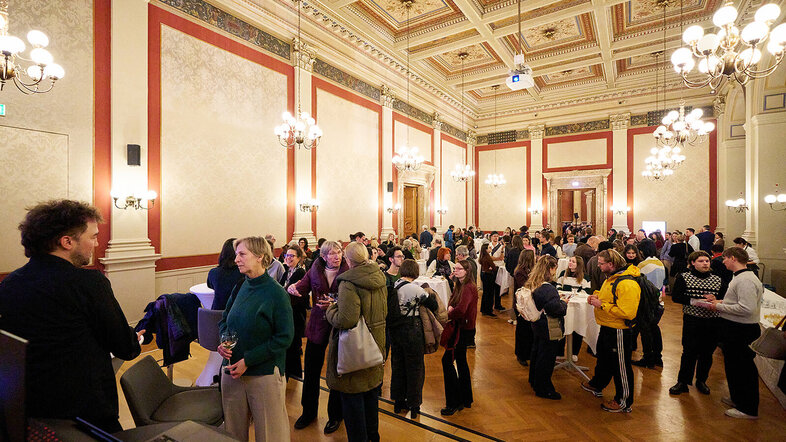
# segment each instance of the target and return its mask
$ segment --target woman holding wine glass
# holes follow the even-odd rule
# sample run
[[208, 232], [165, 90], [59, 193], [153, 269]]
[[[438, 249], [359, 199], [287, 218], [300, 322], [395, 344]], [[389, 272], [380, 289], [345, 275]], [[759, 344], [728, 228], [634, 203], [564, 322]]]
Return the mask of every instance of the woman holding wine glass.
[[[239, 440], [247, 441], [249, 437], [249, 417], [254, 421], [255, 441], [290, 441], [290, 435], [285, 402], [286, 384], [284, 373], [286, 352], [292, 341], [294, 333], [293, 317], [288, 294], [266, 271], [273, 259], [272, 251], [267, 241], [261, 237], [247, 237], [235, 240], [236, 263], [241, 273], [246, 275], [242, 285], [231, 295], [219, 325], [222, 341], [218, 348], [218, 353], [225, 358], [222, 376], [222, 398], [226, 430]], [[234, 348], [230, 336], [224, 337], [229, 331], [237, 334]]]

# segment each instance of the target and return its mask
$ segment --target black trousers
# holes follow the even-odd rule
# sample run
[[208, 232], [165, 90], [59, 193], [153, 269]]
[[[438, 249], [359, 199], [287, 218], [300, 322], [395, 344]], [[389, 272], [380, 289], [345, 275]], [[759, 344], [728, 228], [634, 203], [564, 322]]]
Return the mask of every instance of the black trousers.
[[306, 318], [306, 309], [298, 306], [293, 308], [293, 320], [295, 333], [291, 344], [286, 353], [285, 362], [285, 374], [287, 378], [291, 377], [302, 378], [303, 374], [302, 369], [301, 357], [303, 353], [302, 344], [302, 338], [304, 333]]
[[446, 406], [450, 408], [455, 408], [472, 404], [473, 398], [470, 372], [466, 357], [467, 347], [468, 344], [474, 342], [475, 330], [461, 330], [459, 340], [454, 350], [446, 350], [442, 358], [442, 362], [446, 402]]
[[485, 314], [491, 314], [495, 305], [495, 287], [498, 294], [499, 286], [495, 282], [495, 273], [491, 272], [481, 272], [481, 280], [483, 289], [480, 311]]
[[689, 385], [693, 384], [694, 373], [697, 382], [706, 382], [713, 360], [713, 354], [717, 346], [719, 318], [706, 318], [683, 314], [682, 342], [683, 349], [678, 377], [678, 381]]
[[532, 327], [534, 337], [531, 355], [531, 361], [529, 373], [529, 382], [537, 394], [546, 395], [556, 391], [551, 380], [554, 368], [557, 353], [560, 347], [560, 340], [550, 340], [548, 334], [548, 330], [533, 324]]
[[[304, 358], [304, 376], [301, 403], [303, 410], [303, 415], [311, 417], [316, 417], [318, 413], [320, 386], [320, 378], [328, 344], [317, 344], [307, 340]], [[329, 420], [342, 420], [342, 406], [340, 396], [338, 392], [332, 390], [329, 392], [328, 405], [328, 416]]]
[[637, 329], [641, 336], [642, 344], [643, 360], [652, 364], [662, 361], [662, 355], [663, 347], [662, 334], [658, 324], [665, 310], [660, 308], [656, 314], [655, 322], [646, 327], [634, 327], [634, 333]]
[[378, 406], [378, 387], [366, 392], [353, 394], [340, 392], [340, 399], [343, 410], [345, 428], [349, 442], [359, 442], [380, 441], [379, 429]]
[[422, 391], [425, 378], [424, 349], [424, 339], [421, 321], [419, 317], [406, 318], [404, 323], [390, 329], [391, 341], [391, 379], [390, 390], [391, 398], [396, 402], [403, 403], [405, 400], [408, 408], [419, 407], [422, 403]]
[[760, 328], [758, 323], [750, 324], [739, 323], [720, 318], [719, 320], [720, 340], [719, 344], [723, 352], [726, 376], [731, 399], [738, 410], [746, 414], [754, 416], [758, 416], [759, 390], [759, 382], [758, 371], [754, 361], [755, 354], [748, 346], [760, 336]]
[[515, 354], [517, 358], [522, 361], [526, 361], [530, 360], [533, 343], [533, 333], [530, 320], [529, 322], [517, 313], [516, 314], [515, 345]]
[[594, 388], [602, 391], [613, 379], [616, 391], [615, 400], [624, 407], [629, 407], [633, 404], [634, 392], [634, 380], [631, 362], [632, 344], [631, 329], [616, 329], [601, 325], [597, 345], [597, 362], [594, 375], [589, 384]]
[[[583, 340], [583, 338], [579, 333], [573, 332], [571, 337], [572, 341], [572, 354], [577, 356], [579, 354]], [[559, 341], [558, 356], [564, 356], [567, 340], [566, 336]]]

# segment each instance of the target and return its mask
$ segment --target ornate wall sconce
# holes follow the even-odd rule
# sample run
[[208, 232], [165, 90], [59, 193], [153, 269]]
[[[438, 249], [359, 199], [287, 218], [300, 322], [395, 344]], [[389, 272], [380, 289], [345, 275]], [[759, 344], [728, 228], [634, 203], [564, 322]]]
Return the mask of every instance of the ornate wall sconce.
[[779, 188], [777, 182], [775, 185], [775, 193], [766, 195], [764, 198], [765, 203], [769, 204], [770, 208], [774, 211], [782, 211], [786, 210], [786, 194], [781, 194], [778, 192]]
[[542, 207], [531, 207], [528, 209], [531, 214], [531, 215], [535, 216], [539, 215], [543, 213], [543, 211]]
[[302, 212], [317, 212], [319, 207], [319, 202], [314, 199], [309, 200], [311, 201], [301, 203], [300, 202], [299, 207]]
[[[130, 207], [136, 210], [148, 210], [152, 208], [157, 197], [157, 192], [150, 190], [143, 192], [132, 194], [127, 194], [117, 190], [113, 190], [109, 193], [113, 199], [116, 208], [124, 210]], [[143, 201], [147, 201], [147, 206], [143, 206]], [[119, 199], [122, 203], [118, 204]]]
[[448, 209], [446, 206], [442, 206], [444, 207], [438, 208], [437, 207], [436, 212], [441, 215], [445, 215], [448, 211]]
[[749, 207], [746, 200], [742, 197], [742, 193], [740, 193], [740, 197], [736, 200], [726, 200], [725, 204], [727, 208], [732, 209], [737, 213], [743, 213], [749, 209]]
[[625, 207], [613, 206], [609, 209], [616, 215], [623, 215], [628, 214], [626, 213], [630, 211], [630, 207]]
[[399, 204], [397, 204], [392, 207], [389, 207], [385, 210], [389, 213], [394, 214], [392, 213], [397, 213], [400, 211], [401, 207], [401, 205]]

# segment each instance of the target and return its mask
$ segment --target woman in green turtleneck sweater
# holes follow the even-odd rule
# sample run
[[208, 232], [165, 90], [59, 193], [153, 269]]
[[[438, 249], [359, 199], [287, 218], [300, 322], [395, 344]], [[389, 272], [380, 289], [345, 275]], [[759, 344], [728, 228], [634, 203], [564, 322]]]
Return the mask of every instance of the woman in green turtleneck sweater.
[[249, 415], [254, 420], [256, 440], [275, 441], [289, 441], [289, 423], [285, 405], [286, 383], [284, 376], [285, 356], [294, 334], [293, 316], [288, 294], [266, 271], [273, 258], [271, 248], [265, 239], [260, 237], [247, 237], [235, 241], [235, 263], [246, 278], [239, 289], [231, 295], [219, 326], [220, 333], [230, 330], [237, 334], [237, 345], [230, 351], [219, 345], [218, 352], [224, 359], [226, 368], [222, 375], [222, 400], [227, 431], [240, 440], [249, 440]]

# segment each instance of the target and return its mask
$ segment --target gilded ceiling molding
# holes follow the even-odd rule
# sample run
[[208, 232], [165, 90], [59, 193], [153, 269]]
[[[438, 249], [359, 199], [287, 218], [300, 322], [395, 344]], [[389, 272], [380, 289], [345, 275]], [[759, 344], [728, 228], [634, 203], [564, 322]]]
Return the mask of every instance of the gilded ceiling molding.
[[337, 68], [317, 58], [314, 63], [313, 72], [327, 78], [352, 90], [360, 93], [376, 101], [380, 101], [381, 91], [375, 87]]
[[487, 145], [488, 141], [488, 136], [486, 135], [478, 135], [476, 139], [476, 144], [474, 145], [478, 146]]
[[646, 126], [647, 124], [647, 114], [642, 114], [638, 115], [632, 115], [630, 119], [630, 125], [633, 126]]
[[474, 130], [470, 129], [467, 132], [466, 137], [466, 141], [468, 145], [470, 145], [475, 146], [477, 142], [477, 134]]
[[236, 37], [250, 43], [287, 60], [291, 60], [291, 53], [292, 49], [289, 43], [282, 40], [202, 0], [157, 0], [161, 3], [195, 18]]
[[442, 132], [450, 135], [455, 138], [469, 143], [467, 133], [447, 123], [443, 122], [441, 124], [441, 130]]
[[610, 115], [610, 119], [612, 130], [625, 130], [629, 128], [630, 124], [631, 114], [629, 113], [622, 113], [620, 114]]
[[529, 130], [525, 129], [521, 130], [517, 130], [516, 133], [516, 140], [530, 139], [530, 135]]
[[555, 126], [546, 126], [545, 136], [553, 136], [566, 135], [575, 133], [608, 130], [610, 127], [610, 119], [602, 119], [604, 120], [599, 120]]
[[713, 110], [715, 116], [719, 116], [725, 113], [726, 107], [726, 97], [722, 95], [718, 95], [713, 102]]

